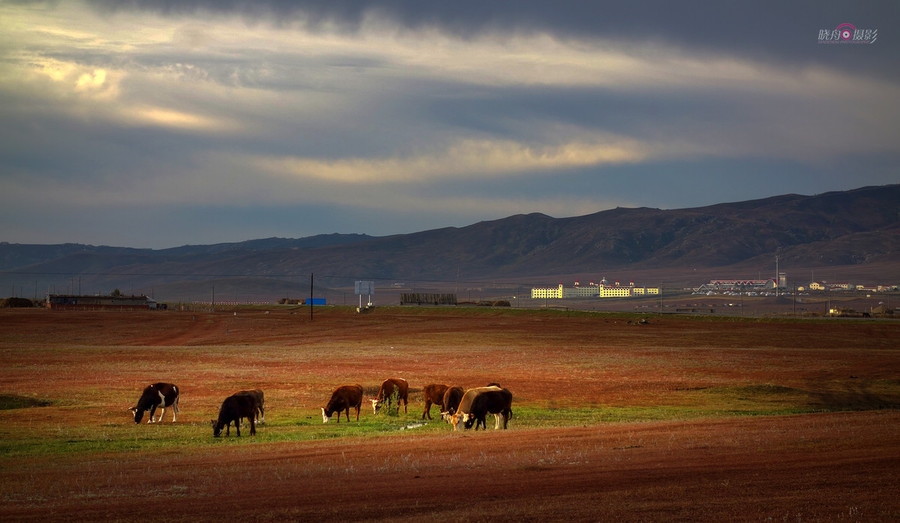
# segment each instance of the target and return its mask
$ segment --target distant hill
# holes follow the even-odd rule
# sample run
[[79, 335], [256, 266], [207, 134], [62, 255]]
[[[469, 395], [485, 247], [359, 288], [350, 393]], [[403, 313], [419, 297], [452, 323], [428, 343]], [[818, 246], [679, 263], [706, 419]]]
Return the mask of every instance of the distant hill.
[[733, 272], [742, 268], [770, 268], [776, 255], [784, 266], [807, 268], [858, 265], [897, 266], [900, 252], [900, 184], [809, 196], [791, 195], [686, 209], [619, 208], [573, 218], [554, 218], [538, 213], [408, 234], [380, 237], [334, 234], [297, 239], [272, 238], [225, 244], [187, 246], [159, 250], [80, 245], [34, 245], [0, 243], [0, 295], [5, 287], [27, 297], [52, 292], [109, 292], [118, 287], [123, 292], [177, 294], [181, 297], [207, 294], [213, 285], [222, 297], [267, 296], [301, 292], [313, 272], [322, 285], [352, 288], [354, 279], [378, 280], [380, 286], [395, 282], [426, 282], [450, 284], [461, 281], [541, 281], [572, 274], [600, 275], [600, 271], [657, 271], [662, 270], [727, 268]]

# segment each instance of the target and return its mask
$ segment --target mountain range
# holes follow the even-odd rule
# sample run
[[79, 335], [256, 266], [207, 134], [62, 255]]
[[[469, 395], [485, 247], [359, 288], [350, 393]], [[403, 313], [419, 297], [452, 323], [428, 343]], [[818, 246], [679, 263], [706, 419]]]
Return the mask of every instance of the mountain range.
[[48, 293], [107, 294], [115, 289], [132, 294], [156, 294], [161, 299], [184, 299], [206, 293], [214, 285], [225, 296], [271, 298], [308, 292], [312, 274], [318, 286], [353, 289], [354, 280], [373, 280], [378, 285], [398, 285], [402, 282], [425, 282], [436, 287], [485, 282], [553, 283], [566, 277], [599, 276], [604, 272], [651, 274], [696, 271], [745, 277], [764, 271], [773, 276], [776, 256], [781, 266], [803, 271], [839, 267], [848, 271], [866, 269], [884, 279], [900, 279], [900, 185], [887, 185], [807, 196], [794, 194], [687, 209], [617, 208], [579, 217], [555, 218], [537, 213], [517, 215], [462, 227], [450, 227], [408, 234], [377, 237], [361, 234], [328, 234], [296, 239], [274, 238], [210, 245], [190, 245], [166, 249], [142, 249], [74, 244], [40, 245], [0, 243], [0, 287], [23, 297]]

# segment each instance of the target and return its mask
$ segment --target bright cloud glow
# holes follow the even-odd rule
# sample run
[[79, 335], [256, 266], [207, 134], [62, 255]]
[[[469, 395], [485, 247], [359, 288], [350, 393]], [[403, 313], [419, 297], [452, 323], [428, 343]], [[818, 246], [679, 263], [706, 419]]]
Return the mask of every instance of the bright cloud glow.
[[88, 89], [101, 88], [104, 84], [106, 80], [106, 71], [102, 69], [93, 70], [93, 73], [85, 73], [81, 75], [76, 83], [76, 89]]
[[640, 161], [643, 157], [637, 144], [632, 141], [622, 140], [618, 143], [570, 143], [558, 146], [533, 147], [509, 141], [484, 141], [464, 140], [434, 154], [402, 158], [380, 159], [352, 159], [327, 160], [296, 158], [264, 158], [257, 161], [263, 169], [300, 178], [313, 178], [343, 183], [418, 182], [446, 177], [475, 177], [512, 174], [537, 170], [550, 170], [620, 163], [631, 163]]
[[154, 125], [176, 129], [208, 131], [225, 131], [234, 130], [238, 125], [206, 117], [167, 109], [150, 107], [136, 109], [131, 113], [135, 124], [141, 124]]

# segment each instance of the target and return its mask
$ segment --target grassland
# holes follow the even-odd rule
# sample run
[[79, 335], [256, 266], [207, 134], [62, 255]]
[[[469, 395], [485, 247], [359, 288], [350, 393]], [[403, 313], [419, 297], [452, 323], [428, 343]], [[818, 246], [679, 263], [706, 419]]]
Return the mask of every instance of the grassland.
[[[161, 311], [143, 313], [0, 311], [0, 486], [4, 487], [0, 517], [16, 519], [142, 520], [157, 512], [130, 512], [131, 498], [154, 504], [168, 520], [210, 520], [218, 507], [250, 519], [521, 519], [700, 519], [808, 516], [877, 520], [900, 516], [900, 504], [892, 493], [900, 460], [900, 324], [890, 321], [697, 318], [557, 311], [415, 308], [383, 308], [362, 316], [347, 308], [324, 308], [311, 320], [303, 310], [271, 307], [208, 313]], [[498, 381], [515, 394], [510, 431], [455, 433], [438, 419], [422, 423], [421, 388], [432, 381], [467, 387]], [[408, 413], [374, 415], [365, 399], [359, 421], [322, 424], [319, 408], [338, 384], [360, 383], [373, 398], [382, 379], [402, 375], [412, 383]], [[267, 421], [254, 436], [213, 438], [209, 424], [224, 396], [246, 387], [266, 390]], [[171, 424], [171, 409], [162, 423], [136, 426], [127, 413], [145, 384], [163, 380], [181, 385], [181, 416]], [[462, 507], [441, 493], [452, 485], [472, 498]], [[247, 488], [266, 503], [242, 504], [233, 497]], [[740, 494], [714, 481], [744, 484]], [[593, 496], [608, 503], [602, 509], [585, 502]], [[758, 482], [753, 474], [774, 474], [772, 481]], [[497, 498], [512, 501], [505, 511], [496, 506]], [[810, 479], [810, 473], [830, 476], [831, 482]], [[741, 512], [748, 502], [757, 504], [757, 512]], [[352, 494], [340, 489], [348, 480], [354, 483]], [[413, 494], [414, 489], [432, 493], [428, 499]], [[389, 486], [395, 480], [407, 485], [399, 491]], [[855, 484], [856, 494], [836, 491]], [[165, 508], [173, 499], [182, 507]]]

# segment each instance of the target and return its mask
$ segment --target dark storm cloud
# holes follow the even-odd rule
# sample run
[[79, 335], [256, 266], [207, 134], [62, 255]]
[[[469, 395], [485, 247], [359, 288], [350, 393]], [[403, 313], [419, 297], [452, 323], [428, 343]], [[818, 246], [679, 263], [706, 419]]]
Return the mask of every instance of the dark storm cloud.
[[[898, 89], [894, 27], [900, 25], [894, 4], [871, 3], [573, 2], [352, 2], [124, 1], [86, 0], [91, 4], [36, 2], [26, 8], [0, 3], [0, 44], [0, 208], [0, 240], [50, 242], [70, 241], [153, 247], [329, 232], [402, 233], [532, 212], [568, 217], [618, 206], [676, 208], [764, 197], [787, 192], [806, 194], [897, 182]], [[844, 21], [881, 30], [876, 45], [819, 45], [817, 34]], [[11, 217], [40, 208], [26, 225]]]
[[[463, 0], [451, 2], [424, 2], [416, 0], [304, 1], [137, 0], [125, 1], [94, 0], [93, 5], [102, 10], [138, 9], [173, 15], [200, 10], [240, 14], [252, 21], [266, 20], [281, 24], [294, 21], [313, 26], [329, 23], [348, 30], [356, 30], [369, 15], [387, 19], [407, 29], [436, 28], [463, 37], [492, 33], [545, 32], [560, 38], [592, 38], [623, 42], [654, 42], [661, 46], [675, 46], [691, 52], [704, 52], [713, 55], [730, 54], [773, 62], [803, 64], [823, 64], [884, 75], [896, 75], [896, 68], [884, 68], [884, 59], [900, 52], [899, 40], [891, 37], [900, 23], [900, 3], [882, 1], [832, 2], [812, 1], [683, 1], [655, 0], [631, 2], [590, 2], [581, 0], [533, 1], [493, 1]], [[832, 29], [846, 21], [862, 28], [878, 28], [880, 36], [876, 45], [864, 51], [847, 46], [825, 50], [816, 43], [819, 29]]]

